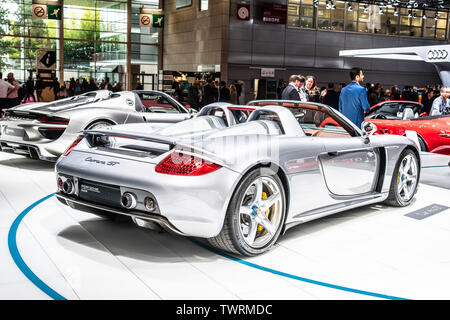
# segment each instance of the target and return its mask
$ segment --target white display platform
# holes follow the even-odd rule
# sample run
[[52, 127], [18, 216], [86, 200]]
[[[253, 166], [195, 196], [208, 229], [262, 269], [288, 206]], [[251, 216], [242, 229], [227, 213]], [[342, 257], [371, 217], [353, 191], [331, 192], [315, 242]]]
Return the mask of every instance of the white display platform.
[[[450, 190], [421, 183], [413, 204], [405, 208], [398, 208], [376, 205], [348, 211], [294, 227], [284, 235], [269, 253], [240, 261], [221, 255], [186, 238], [139, 228], [127, 220], [113, 222], [71, 209], [61, 204], [53, 197], [34, 207], [24, 218], [17, 230], [16, 242], [21, 256], [28, 267], [41, 281], [66, 299], [269, 299], [382, 299], [386, 297], [413, 299], [450, 299], [450, 278], [448, 274], [450, 267], [450, 209], [418, 221], [404, 215], [432, 204], [450, 206]], [[0, 299], [52, 299], [26, 277], [15, 263], [8, 248], [8, 234], [14, 221], [27, 207], [55, 191], [54, 165], [0, 152], [0, 286]], [[433, 167], [441, 170], [444, 177], [450, 175], [450, 168], [443, 165], [447, 158], [442, 157], [442, 161], [433, 161]], [[422, 157], [424, 167], [431, 158]]]

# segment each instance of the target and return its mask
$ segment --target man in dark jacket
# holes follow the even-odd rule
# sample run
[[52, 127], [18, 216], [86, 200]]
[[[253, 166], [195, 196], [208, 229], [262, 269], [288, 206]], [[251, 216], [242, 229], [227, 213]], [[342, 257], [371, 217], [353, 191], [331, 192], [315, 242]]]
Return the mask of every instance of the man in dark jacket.
[[290, 100], [299, 101], [301, 100], [299, 90], [302, 81], [299, 75], [292, 75], [289, 79], [289, 83], [283, 91], [281, 96], [282, 100]]
[[219, 101], [222, 102], [230, 102], [230, 91], [227, 86], [225, 81], [221, 81], [220, 84], [220, 97]]
[[339, 94], [334, 88], [334, 83], [329, 83], [328, 86], [327, 92], [324, 98], [324, 104], [328, 105], [337, 110], [339, 109]]
[[217, 101], [217, 90], [212, 84], [212, 79], [208, 79], [207, 82], [207, 83], [203, 88], [204, 95], [203, 96], [203, 105], [205, 106], [212, 103]]

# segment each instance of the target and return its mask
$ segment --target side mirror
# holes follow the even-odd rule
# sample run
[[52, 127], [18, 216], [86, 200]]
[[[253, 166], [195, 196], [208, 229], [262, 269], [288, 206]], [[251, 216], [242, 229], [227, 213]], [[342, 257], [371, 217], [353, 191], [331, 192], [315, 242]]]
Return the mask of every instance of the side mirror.
[[377, 129], [376, 125], [368, 121], [363, 121], [361, 125], [361, 130], [362, 128], [363, 133], [367, 134], [369, 136], [373, 135], [378, 129]]
[[361, 125], [361, 129], [363, 133], [363, 137], [365, 141], [365, 143], [368, 143], [370, 141], [369, 138], [372, 135], [378, 130], [376, 126], [372, 123], [368, 121], [363, 121]]
[[189, 115], [193, 116], [192, 117], [196, 115], [198, 112], [198, 111], [192, 108], [190, 108], [189, 110], [188, 108]]

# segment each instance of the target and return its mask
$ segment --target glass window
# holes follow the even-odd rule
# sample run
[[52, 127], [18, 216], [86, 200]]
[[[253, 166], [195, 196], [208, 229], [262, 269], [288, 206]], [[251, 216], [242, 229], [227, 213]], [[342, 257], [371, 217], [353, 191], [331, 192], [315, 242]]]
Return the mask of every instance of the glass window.
[[192, 5], [192, 0], [176, 0], [176, 9], [187, 7]]
[[448, 13], [444, 11], [423, 10], [413, 7], [409, 8], [394, 6], [388, 2], [374, 4], [353, 1], [323, 0], [288, 0], [288, 27], [300, 27], [315, 28], [323, 30], [348, 31], [363, 33], [371, 33], [393, 35], [398, 35], [412, 37], [422, 37], [442, 39], [447, 39], [448, 35], [447, 31], [448, 25]]
[[314, 28], [314, 11], [313, 0], [288, 0], [288, 27]]
[[209, 7], [209, 0], [200, 0], [200, 11], [207, 11]]

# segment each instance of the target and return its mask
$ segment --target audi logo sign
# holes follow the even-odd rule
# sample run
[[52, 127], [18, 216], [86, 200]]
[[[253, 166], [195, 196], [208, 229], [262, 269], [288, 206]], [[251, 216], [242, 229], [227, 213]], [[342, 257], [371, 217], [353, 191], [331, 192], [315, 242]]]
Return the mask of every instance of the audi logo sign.
[[428, 51], [427, 56], [428, 60], [444, 60], [447, 58], [448, 54], [447, 50], [443, 49], [433, 49]]

